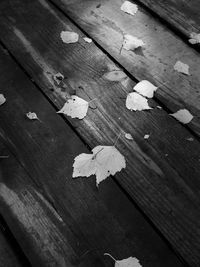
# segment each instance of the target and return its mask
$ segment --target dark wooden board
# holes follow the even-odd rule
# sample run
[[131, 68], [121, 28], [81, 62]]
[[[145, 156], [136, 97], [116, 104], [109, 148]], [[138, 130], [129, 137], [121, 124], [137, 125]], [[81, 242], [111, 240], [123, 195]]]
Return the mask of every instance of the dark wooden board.
[[[10, 158], [2, 159], [0, 177], [0, 209], [22, 248], [31, 262], [35, 266], [113, 266], [112, 261], [103, 256], [103, 252], [109, 252], [118, 259], [133, 255], [138, 257], [145, 266], [183, 266], [166, 244], [146, 221], [137, 209], [126, 197], [112, 179], [111, 179], [97, 191], [94, 179], [72, 180], [72, 166], [74, 157], [79, 153], [88, 151], [73, 131], [55, 111], [44, 97], [5, 52], [1, 48], [0, 53], [0, 65], [2, 70], [0, 75], [1, 91], [8, 100], [1, 108], [0, 118], [1, 122], [0, 133], [5, 145], [0, 146], [1, 155], [8, 155]], [[29, 121], [24, 114], [29, 111], [35, 111], [41, 121]]]
[[[73, 89], [86, 100], [95, 98], [99, 99], [88, 112], [85, 120], [67, 119], [91, 148], [97, 145], [112, 145], [120, 131], [122, 135], [116, 146], [127, 159], [127, 168], [115, 177], [120, 184], [170, 242], [178, 253], [192, 266], [199, 266], [200, 261], [199, 252], [200, 247], [199, 238], [200, 219], [199, 204], [199, 179], [200, 175], [199, 162], [200, 149], [199, 142], [194, 138], [193, 143], [186, 140], [192, 135], [180, 124], [172, 118], [163, 110], [155, 109], [149, 112], [130, 112], [125, 107], [126, 92], [120, 83], [106, 81], [101, 77], [108, 71], [116, 67], [102, 51], [93, 44], [86, 44], [81, 37], [79, 43], [68, 45], [62, 43], [60, 39], [60, 32], [65, 29], [70, 29], [77, 32], [82, 36], [81, 32], [60, 13], [43, 1], [23, 3], [23, 1], [2, 1], [1, 6], [2, 14], [0, 23], [1, 39], [4, 43], [41, 89], [57, 107], [61, 108], [65, 101], [64, 97]], [[59, 71], [65, 75], [65, 90], [55, 85], [51, 76]], [[124, 132], [130, 132], [135, 140], [131, 142], [124, 138]], [[131, 91], [134, 83], [131, 79], [126, 90]], [[79, 179], [71, 183], [75, 188], [77, 183], [87, 183]], [[150, 139], [145, 141], [143, 137], [146, 133], [150, 133]], [[152, 101], [151, 105], [156, 107], [157, 103]], [[103, 184], [107, 184], [107, 180]]]
[[[88, 0], [69, 1], [65, 0], [52, 0], [60, 8], [95, 40], [132, 75], [139, 80], [147, 79], [160, 87], [156, 94], [156, 98], [164, 104], [172, 113], [182, 108], [188, 109], [196, 118], [188, 125], [196, 134], [200, 135], [200, 119], [199, 115], [200, 107], [200, 78], [199, 74], [200, 56], [198, 52], [192, 49], [175, 34], [140, 6], [138, 11], [134, 17], [119, 10], [123, 2], [120, 0], [96, 0], [92, 1]], [[130, 34], [139, 38], [145, 42], [145, 46], [143, 50], [135, 53], [121, 48], [124, 34]], [[179, 60], [189, 65], [191, 76], [187, 76], [177, 72], [172, 68], [178, 60]]]
[[189, 0], [191, 1], [183, 0], [175, 0], [177, 1], [171, 0], [138, 0], [138, 2], [140, 2], [153, 11], [159, 16], [163, 19], [170, 23], [172, 27], [178, 30], [183, 34], [184, 34], [188, 41], [189, 37], [190, 39], [190, 35], [192, 32], [199, 33], [200, 31], [200, 16], [199, 18], [200, 2], [197, 0]]

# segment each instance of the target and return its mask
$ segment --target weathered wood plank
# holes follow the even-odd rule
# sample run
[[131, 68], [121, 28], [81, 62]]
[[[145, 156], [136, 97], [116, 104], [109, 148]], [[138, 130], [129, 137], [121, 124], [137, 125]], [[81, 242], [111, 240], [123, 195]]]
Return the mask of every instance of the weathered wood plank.
[[150, 9], [157, 13], [161, 18], [165, 20], [169, 23], [175, 28], [179, 30], [182, 34], [184, 34], [187, 39], [189, 39], [192, 32], [199, 33], [200, 29], [200, 20], [199, 15], [200, 5], [199, 1], [193, 0], [188, 1], [184, 0], [168, 0], [170, 1], [164, 0], [159, 1], [157, 0], [137, 0], [140, 2]]
[[[200, 135], [200, 120], [199, 116], [200, 106], [200, 78], [199, 73], [200, 57], [198, 52], [192, 49], [177, 36], [141, 7], [139, 5], [139, 10], [135, 16], [128, 15], [119, 9], [122, 4], [122, 0], [115, 0], [101, 1], [97, 0], [93, 1], [87, 0], [82, 1], [52, 0], [55, 3], [72, 19], [94, 39], [131, 74], [139, 80], [146, 79], [161, 87], [156, 93], [156, 98], [164, 104], [172, 113], [182, 108], [187, 108], [196, 118], [188, 125], [194, 132]], [[135, 53], [121, 48], [124, 34], [130, 34], [143, 40], [146, 43], [144, 49]], [[191, 76], [187, 76], [174, 71], [173, 67], [177, 60], [179, 60], [189, 65]]]
[[[1, 8], [3, 15], [1, 19], [2, 40], [52, 102], [59, 108], [64, 104], [64, 96], [73, 89], [86, 100], [97, 98], [96, 106], [89, 110], [87, 117], [83, 121], [68, 119], [88, 144], [93, 147], [99, 144], [113, 144], [119, 132], [123, 133], [117, 146], [127, 159], [127, 169], [116, 175], [116, 179], [137, 203], [176, 249], [191, 266], [199, 266], [200, 262], [199, 251], [200, 247], [199, 224], [200, 220], [199, 203], [199, 179], [200, 175], [199, 162], [200, 146], [196, 139], [192, 142], [185, 140], [191, 136], [188, 131], [173, 119], [163, 110], [155, 109], [149, 112], [130, 112], [125, 107], [126, 93], [120, 83], [105, 81], [102, 77], [106, 72], [116, 67], [102, 51], [93, 44], [87, 44], [80, 38], [79, 43], [68, 45], [62, 43], [60, 39], [60, 31], [67, 29], [78, 31], [80, 36], [84, 35], [60, 13], [43, 1], [29, 2], [25, 4], [21, 1], [2, 1]], [[59, 71], [65, 75], [65, 88], [61, 88], [54, 83], [51, 76]], [[123, 137], [124, 132], [130, 132], [134, 137], [134, 141], [130, 142]], [[130, 91], [135, 82], [129, 80], [129, 85], [125, 90]], [[150, 132], [151, 138], [144, 142], [143, 135]], [[76, 187], [73, 180], [69, 186]], [[158, 105], [152, 101], [152, 106]], [[78, 178], [76, 183], [82, 183]], [[31, 165], [27, 161], [25, 165]], [[49, 22], [44, 25], [43, 21]], [[14, 138], [11, 130], [10, 135]]]
[[[1, 154], [10, 156], [2, 161], [0, 175], [0, 208], [21, 246], [33, 265], [36, 266], [110, 266], [111, 262], [103, 256], [103, 252], [110, 252], [118, 258], [122, 258], [135, 254], [145, 266], [183, 266], [172, 252], [149, 225], [133, 205], [123, 194], [111, 179], [98, 192], [93, 179], [77, 180], [72, 180], [72, 166], [75, 155], [88, 151], [72, 130], [59, 116], [40, 92], [31, 83], [24, 74], [0, 48], [0, 66], [2, 71], [0, 75], [1, 91], [6, 96], [7, 101], [1, 108], [0, 117], [1, 121], [0, 134], [7, 147], [0, 147]], [[24, 114], [30, 110], [35, 111], [41, 121], [29, 121]], [[18, 159], [19, 163], [17, 163], [14, 155]]]
[[18, 244], [17, 243], [13, 238], [8, 228], [5, 224], [1, 216], [0, 219], [0, 267], [30, 267], [30, 265], [20, 249]]

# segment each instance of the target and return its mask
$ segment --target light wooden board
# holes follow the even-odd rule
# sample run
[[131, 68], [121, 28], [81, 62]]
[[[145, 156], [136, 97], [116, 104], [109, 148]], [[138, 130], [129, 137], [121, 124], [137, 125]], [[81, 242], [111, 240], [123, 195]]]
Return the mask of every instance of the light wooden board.
[[[4, 51], [0, 49], [0, 65], [2, 70], [0, 75], [1, 91], [8, 100], [2, 107], [0, 115], [1, 125], [0, 129], [1, 143], [0, 150], [2, 155], [10, 157], [2, 159], [0, 177], [0, 210], [5, 218], [22, 248], [33, 266], [112, 266], [113, 262], [108, 258], [104, 257], [102, 253], [107, 252], [119, 259], [133, 255], [139, 258], [145, 266], [183, 266], [166, 244], [146, 221], [139, 211], [126, 197], [112, 179], [97, 191], [94, 179], [72, 179], [72, 166], [74, 157], [82, 152], [89, 152], [73, 131], [55, 111], [35, 86], [28, 80], [26, 76]], [[25, 115], [28, 111], [35, 111], [41, 121], [29, 121]]]
[[[167, 114], [164, 110], [155, 109], [149, 112], [130, 112], [125, 107], [126, 92], [120, 83], [106, 81], [101, 77], [108, 71], [116, 67], [101, 50], [93, 44], [87, 44], [80, 38], [79, 43], [68, 45], [61, 43], [60, 33], [64, 28], [79, 32], [80, 36], [85, 36], [60, 13], [43, 1], [29, 2], [27, 6], [20, 1], [4, 2], [1, 7], [5, 14], [1, 19], [2, 40], [16, 58], [56, 107], [61, 108], [65, 101], [64, 96], [69, 94], [72, 89], [86, 100], [97, 98], [98, 99], [89, 110], [87, 117], [81, 121], [67, 118], [80, 135], [92, 148], [98, 144], [107, 145], [113, 144], [117, 136], [121, 131], [122, 135], [116, 146], [127, 159], [127, 169], [115, 176], [117, 180], [164, 235], [174, 247], [191, 266], [198, 266], [200, 261], [199, 254], [199, 216], [199, 179], [200, 175], [199, 164], [200, 145], [195, 137], [192, 143], [186, 139], [192, 136], [188, 131]], [[57, 72], [62, 72], [65, 77], [65, 89], [55, 85], [51, 76]], [[132, 133], [134, 141], [127, 141], [124, 137], [125, 132]], [[126, 90], [131, 92], [134, 82], [130, 80]], [[150, 132], [150, 140], [144, 140], [144, 135]], [[151, 105], [156, 107], [157, 103], [152, 101]], [[44, 25], [44, 21], [49, 22]], [[81, 182], [77, 178], [77, 183]]]
[[[156, 98], [166, 106], [170, 113], [176, 112], [178, 110], [184, 108], [188, 109], [196, 118], [188, 125], [196, 134], [200, 135], [200, 120], [199, 116], [200, 106], [200, 78], [199, 74], [200, 56], [198, 52], [192, 49], [175, 34], [140, 6], [136, 15], [132, 16], [121, 11], [120, 8], [124, 1], [118, 0], [96, 0], [92, 1], [86, 0], [73, 1], [61, 0], [52, 0], [58, 6], [96, 41], [132, 75], [138, 80], [149, 80], [160, 88], [156, 93]], [[129, 34], [145, 41], [145, 49], [139, 50], [135, 53], [121, 48], [124, 34]], [[189, 76], [176, 72], [173, 67], [178, 59], [184, 63], [188, 64], [191, 75]]]

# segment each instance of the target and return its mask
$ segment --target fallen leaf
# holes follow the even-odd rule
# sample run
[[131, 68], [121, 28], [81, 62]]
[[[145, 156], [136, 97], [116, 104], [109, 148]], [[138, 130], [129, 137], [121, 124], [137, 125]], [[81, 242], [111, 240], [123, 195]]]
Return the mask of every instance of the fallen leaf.
[[0, 94], [0, 105], [3, 105], [6, 101], [6, 99], [3, 94]]
[[150, 135], [149, 134], [145, 134], [144, 137], [144, 139], [149, 139]]
[[190, 137], [185, 140], [192, 142], [193, 140], [194, 142], [194, 138]]
[[125, 34], [124, 36], [124, 40], [122, 45], [122, 49], [123, 48], [127, 50], [134, 50], [140, 47], [142, 47], [146, 44], [144, 42], [136, 37], [132, 36], [128, 34]]
[[55, 73], [57, 74], [53, 75], [53, 78], [55, 82], [59, 85], [64, 79], [64, 75], [60, 73]]
[[118, 82], [124, 80], [126, 77], [127, 79], [127, 76], [123, 71], [119, 70], [115, 70], [108, 72], [103, 75], [103, 78], [106, 80], [112, 81], [116, 81]]
[[189, 66], [186, 64], [180, 61], [177, 61], [174, 66], [174, 70], [175, 70], [186, 75], [190, 75], [189, 70]]
[[88, 43], [91, 43], [92, 41], [93, 40], [87, 37], [83, 37], [83, 40]]
[[126, 164], [124, 156], [113, 146], [97, 146], [92, 150], [92, 154], [89, 154], [83, 153], [79, 155], [74, 159], [73, 170], [73, 178], [82, 176], [83, 177], [88, 177], [92, 175], [96, 175], [96, 183], [97, 185], [108, 177], [108, 176], [113, 175], [117, 172], [121, 171], [121, 169], [126, 167]]
[[193, 118], [194, 116], [187, 110], [185, 109], [181, 109], [175, 113], [171, 114], [170, 115], [177, 119], [180, 122], [184, 124], [186, 124], [190, 122]]
[[162, 109], [162, 107], [161, 106], [157, 106], [158, 109]]
[[62, 113], [67, 115], [73, 118], [77, 118], [82, 119], [86, 116], [88, 110], [89, 104], [88, 102], [81, 98], [77, 96], [73, 95], [72, 95], [70, 99], [68, 99], [60, 111], [56, 112], [58, 113]]
[[156, 91], [158, 87], [155, 86], [150, 82], [146, 80], [143, 80], [136, 84], [133, 89], [141, 95], [146, 97], [148, 98], [152, 98], [154, 96], [154, 92]]
[[125, 138], [129, 140], [133, 140], [133, 138], [131, 134], [127, 133], [125, 133]]
[[190, 42], [192, 44], [199, 44], [200, 42], [200, 33], [196, 33], [192, 32], [190, 35], [189, 43]]
[[76, 43], [78, 41], [79, 37], [79, 35], [77, 33], [68, 31], [62, 31], [60, 35], [61, 38], [63, 42], [68, 44], [71, 43]]
[[130, 257], [122, 260], [116, 260], [113, 256], [108, 253], [104, 253], [105, 256], [109, 256], [111, 259], [115, 261], [115, 267], [142, 267], [142, 265], [140, 264], [138, 259], [134, 257]]
[[128, 1], [125, 1], [122, 5], [120, 9], [126, 13], [133, 15], [135, 15], [138, 10], [138, 9], [137, 5], [132, 3]]
[[31, 120], [39, 120], [36, 113], [32, 112], [27, 112], [29, 113], [26, 113], [27, 118]]
[[152, 109], [148, 104], [148, 102], [146, 98], [137, 93], [133, 92], [134, 93], [129, 93], [127, 96], [126, 101], [126, 105], [127, 109], [137, 111], [148, 110]]

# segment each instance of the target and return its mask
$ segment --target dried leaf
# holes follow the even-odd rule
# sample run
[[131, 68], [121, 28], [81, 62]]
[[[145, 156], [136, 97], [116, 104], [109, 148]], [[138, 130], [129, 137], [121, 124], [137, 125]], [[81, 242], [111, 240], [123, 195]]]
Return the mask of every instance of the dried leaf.
[[3, 105], [6, 101], [6, 99], [3, 94], [0, 94], [0, 105]]
[[133, 138], [131, 134], [127, 133], [125, 133], [125, 138], [129, 140], [133, 140]]
[[96, 176], [96, 182], [97, 186], [101, 181], [105, 180], [108, 176], [113, 175], [117, 172], [121, 171], [121, 169], [126, 167], [126, 164], [124, 156], [113, 146], [97, 146], [92, 150], [92, 154], [87, 154], [83, 153], [79, 155], [74, 159], [73, 170], [73, 178], [82, 176], [83, 177], [88, 177], [95, 174]]
[[55, 73], [57, 74], [53, 75], [53, 78], [55, 82], [59, 85], [64, 79], [64, 75], [60, 73]]
[[27, 114], [26, 112], [26, 117], [31, 120], [39, 120], [36, 113], [32, 112], [28, 112]]
[[185, 140], [192, 142], [193, 140], [194, 142], [194, 138], [190, 137]]
[[129, 93], [127, 96], [126, 101], [126, 105], [127, 109], [137, 111], [148, 110], [152, 109], [148, 104], [148, 102], [146, 98], [137, 93], [133, 92], [134, 93]]
[[127, 50], [134, 50], [140, 47], [142, 47], [146, 44], [144, 42], [136, 37], [132, 36], [128, 34], [125, 34], [124, 36], [124, 40], [122, 45], [122, 49], [123, 48]]
[[68, 99], [60, 111], [56, 112], [58, 113], [62, 113], [67, 115], [73, 118], [77, 118], [82, 119], [86, 116], [88, 110], [89, 104], [88, 102], [81, 98], [77, 96], [73, 95], [72, 95], [70, 99]]
[[149, 134], [145, 134], [144, 137], [144, 139], [149, 139], [150, 135]]
[[108, 72], [103, 75], [103, 78], [106, 80], [112, 81], [116, 81], [118, 82], [124, 80], [127, 76], [123, 71], [119, 70], [115, 70]]
[[199, 44], [200, 42], [200, 33], [197, 34], [197, 33], [192, 32], [190, 35], [189, 43], [194, 44]]
[[181, 109], [175, 113], [171, 114], [170, 115], [177, 119], [180, 122], [184, 124], [186, 124], [190, 122], [193, 118], [193, 116], [188, 110], [184, 109]]
[[88, 43], [91, 43], [92, 41], [93, 40], [87, 37], [83, 37], [83, 40]]
[[190, 75], [189, 70], [189, 66], [186, 64], [180, 61], [177, 61], [175, 65], [174, 66], [174, 70], [175, 70], [186, 75]]
[[126, 13], [133, 15], [135, 15], [138, 10], [138, 9], [137, 5], [132, 3], [128, 1], [125, 1], [122, 5], [120, 9]]
[[138, 259], [134, 257], [130, 257], [122, 260], [116, 260], [113, 256], [108, 253], [104, 253], [104, 255], [108, 256], [113, 260], [115, 261], [115, 267], [142, 267], [142, 265], [140, 264]]
[[136, 85], [133, 89], [141, 95], [146, 97], [148, 98], [152, 98], [154, 96], [154, 92], [156, 91], [158, 87], [155, 86], [150, 82], [146, 80], [143, 80], [136, 84]]
[[63, 42], [68, 44], [71, 43], [76, 43], [78, 41], [79, 37], [79, 35], [77, 33], [68, 31], [62, 31], [60, 35], [61, 38]]

